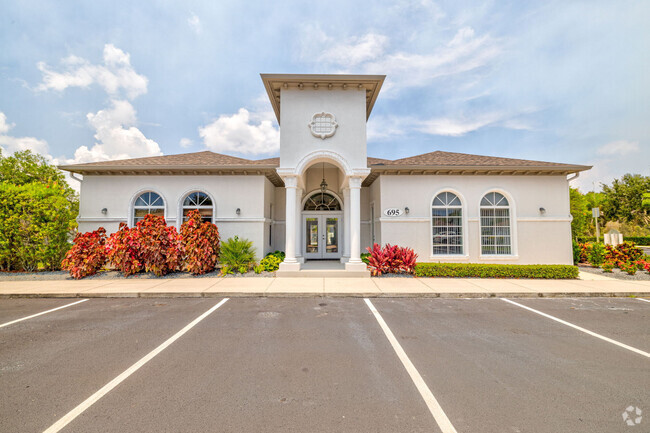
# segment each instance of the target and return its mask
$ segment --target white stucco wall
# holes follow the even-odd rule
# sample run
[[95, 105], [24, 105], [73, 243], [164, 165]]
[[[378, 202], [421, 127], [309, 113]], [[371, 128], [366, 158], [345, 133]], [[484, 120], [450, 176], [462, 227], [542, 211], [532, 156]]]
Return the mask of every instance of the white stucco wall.
[[[397, 244], [414, 248], [421, 262], [431, 261], [452, 262], [540, 264], [572, 264], [568, 186], [565, 176], [382, 176], [374, 182], [380, 182], [381, 208], [381, 243]], [[431, 203], [434, 196], [445, 190], [453, 191], [462, 199], [465, 224], [465, 254], [461, 256], [433, 256], [431, 242]], [[499, 191], [509, 199], [511, 207], [513, 254], [509, 256], [480, 256], [479, 204], [481, 199], [488, 191]], [[396, 218], [384, 217], [383, 209], [394, 207], [403, 209], [408, 206], [411, 213]], [[542, 216], [539, 210], [540, 206], [547, 210]]]
[[[281, 131], [280, 167], [296, 167], [298, 163], [303, 157], [311, 152], [319, 150], [333, 151], [342, 156], [352, 168], [365, 168], [367, 164], [366, 159], [366, 92], [355, 88], [329, 90], [325, 88], [314, 89], [306, 87], [304, 90], [292, 89], [281, 91], [282, 108], [281, 113]], [[333, 113], [339, 126], [334, 136], [324, 139], [313, 136], [308, 125], [314, 113], [324, 112]]]
[[[268, 244], [268, 228], [271, 222], [268, 217], [270, 200], [275, 194], [275, 187], [263, 176], [154, 176], [98, 176], [86, 175], [81, 183], [80, 202], [79, 231], [90, 231], [102, 226], [110, 233], [116, 231], [121, 221], [130, 223], [130, 214], [134, 200], [143, 191], [153, 191], [161, 195], [165, 201], [165, 215], [168, 224], [180, 227], [181, 200], [190, 192], [199, 190], [211, 195], [215, 204], [215, 223], [219, 229], [222, 240], [236, 235], [253, 241], [259, 257], [272, 249]], [[107, 215], [100, 213], [103, 208], [107, 209]], [[240, 215], [235, 214], [238, 207], [241, 211]]]

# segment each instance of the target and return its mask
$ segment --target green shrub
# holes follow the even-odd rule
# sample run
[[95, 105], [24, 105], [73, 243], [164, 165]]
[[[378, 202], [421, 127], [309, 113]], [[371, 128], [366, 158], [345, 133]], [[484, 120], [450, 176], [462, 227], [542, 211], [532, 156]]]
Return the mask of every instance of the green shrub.
[[285, 253], [282, 251], [277, 250], [272, 253], [268, 253], [265, 257], [274, 256], [280, 259], [280, 261], [284, 261], [285, 257]]
[[419, 277], [448, 277], [471, 278], [524, 278], [547, 279], [574, 279], [578, 277], [578, 269], [576, 266], [564, 265], [518, 265], [496, 264], [449, 263], [418, 263], [415, 267], [415, 275]]
[[253, 269], [256, 274], [262, 274], [260, 273], [264, 270], [262, 266], [260, 265], [255, 265]]
[[[646, 246], [650, 245], [650, 236], [624, 236], [624, 241], [629, 242], [635, 243], [637, 245], [642, 245]], [[597, 238], [593, 237], [577, 237], [577, 241], [582, 243], [587, 242], [595, 242]], [[601, 240], [603, 240], [603, 236], [601, 234]]]
[[249, 266], [247, 265], [242, 265], [238, 267], [238, 269], [239, 273], [243, 274], [248, 272], [249, 268]]
[[264, 271], [269, 272], [274, 272], [278, 270], [279, 266], [282, 261], [278, 256], [273, 254], [270, 254], [260, 261], [260, 266]]
[[607, 252], [604, 244], [600, 243], [594, 243], [591, 247], [588, 253], [587, 257], [590, 264], [595, 267], [598, 267], [604, 263], [606, 254]]
[[581, 244], [577, 242], [574, 239], [573, 244], [573, 261], [574, 265], [576, 265], [581, 261], [581, 257], [582, 249]]
[[238, 270], [241, 267], [245, 265], [247, 269], [251, 264], [256, 262], [255, 252], [252, 241], [245, 239], [239, 239], [237, 235], [233, 238], [229, 238], [221, 245], [220, 258], [221, 263]]
[[221, 275], [228, 275], [233, 274], [233, 269], [232, 267], [227, 265], [223, 265], [220, 272]]
[[367, 266], [369, 263], [369, 258], [371, 255], [370, 253], [366, 252], [367, 253], [363, 253], [360, 255], [362, 262], [364, 262]]

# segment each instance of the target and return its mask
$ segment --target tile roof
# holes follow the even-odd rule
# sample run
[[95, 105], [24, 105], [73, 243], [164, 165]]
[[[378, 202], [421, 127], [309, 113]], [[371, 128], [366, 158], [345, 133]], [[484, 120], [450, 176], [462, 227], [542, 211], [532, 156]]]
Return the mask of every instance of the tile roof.
[[520, 167], [569, 167], [573, 165], [567, 164], [519, 159], [477, 155], [451, 152], [437, 151], [432, 152], [390, 161], [387, 165], [422, 166], [463, 166]]

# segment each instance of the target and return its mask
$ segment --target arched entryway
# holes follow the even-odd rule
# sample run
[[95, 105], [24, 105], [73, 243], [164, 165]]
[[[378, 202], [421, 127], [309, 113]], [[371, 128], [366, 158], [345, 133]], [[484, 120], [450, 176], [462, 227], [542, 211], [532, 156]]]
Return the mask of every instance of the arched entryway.
[[339, 259], [342, 255], [342, 230], [343, 226], [342, 221], [343, 213], [342, 202], [336, 194], [328, 190], [308, 193], [302, 203], [302, 214], [303, 240], [302, 251], [304, 259]]

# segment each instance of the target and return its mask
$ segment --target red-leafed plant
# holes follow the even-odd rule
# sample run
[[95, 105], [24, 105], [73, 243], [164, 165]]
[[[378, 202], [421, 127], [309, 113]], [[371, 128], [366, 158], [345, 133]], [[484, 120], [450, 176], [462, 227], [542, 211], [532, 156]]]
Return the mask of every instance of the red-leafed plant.
[[198, 211], [194, 210], [189, 212], [187, 221], [182, 224], [180, 232], [185, 253], [184, 262], [184, 266], [187, 271], [195, 275], [198, 275], [210, 272], [215, 269], [219, 256], [220, 242], [220, 238], [217, 226], [209, 222], [203, 222]]
[[167, 225], [163, 217], [147, 214], [143, 219], [137, 223], [137, 229], [139, 232], [139, 249], [140, 255], [145, 271], [152, 272], [157, 276], [161, 276], [179, 269], [183, 255], [181, 238], [175, 227]]
[[368, 258], [368, 265], [372, 274], [376, 276], [385, 273], [413, 273], [418, 255], [410, 248], [387, 244], [382, 249], [378, 244], [374, 244], [372, 248], [366, 248], [370, 254]]
[[641, 259], [643, 256], [643, 251], [639, 248], [632, 242], [624, 242], [615, 246], [610, 245], [606, 245], [606, 252], [605, 259], [611, 261], [632, 262]]
[[143, 271], [144, 265], [140, 251], [140, 231], [136, 228], [130, 228], [123, 222], [121, 222], [118, 231], [110, 235], [106, 243], [108, 251], [108, 260], [114, 267], [122, 272], [127, 277], [131, 275]]
[[95, 274], [106, 263], [107, 253], [105, 244], [106, 240], [106, 232], [104, 228], [100, 227], [95, 231], [77, 234], [74, 239], [74, 244], [68, 252], [62, 262], [62, 269], [69, 270], [71, 276], [76, 279], [80, 279], [87, 276]]

